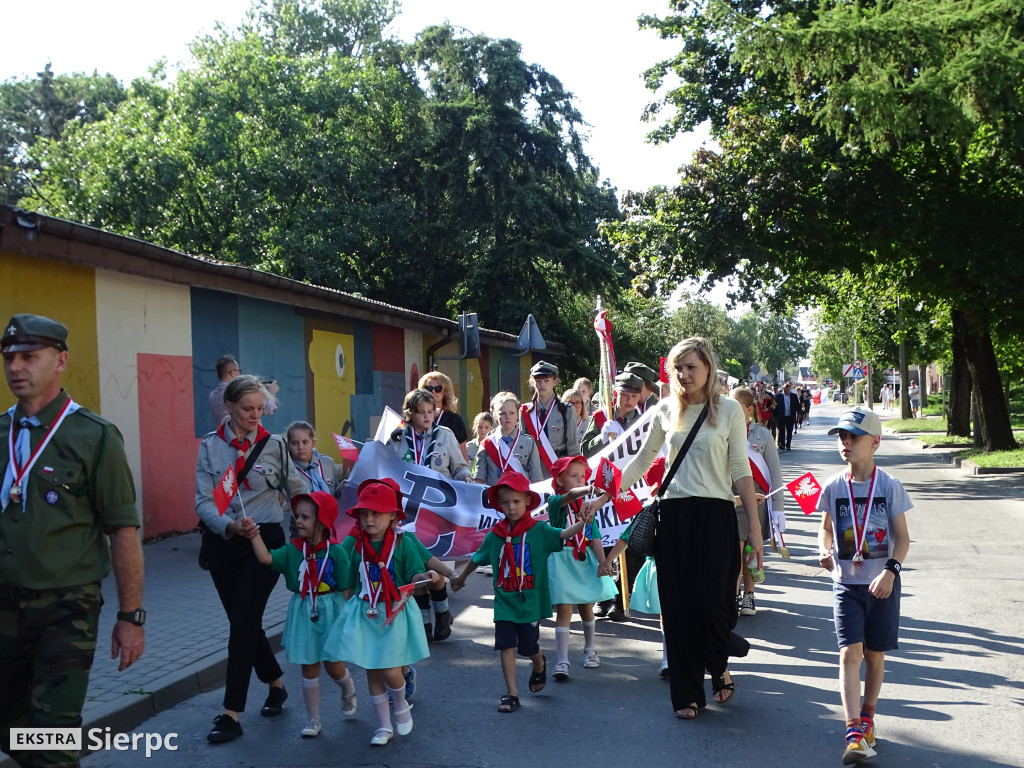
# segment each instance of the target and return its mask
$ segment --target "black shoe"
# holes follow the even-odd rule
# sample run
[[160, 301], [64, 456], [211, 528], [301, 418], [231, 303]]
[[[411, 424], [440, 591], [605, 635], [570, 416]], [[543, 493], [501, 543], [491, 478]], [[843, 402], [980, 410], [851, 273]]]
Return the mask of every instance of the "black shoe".
[[606, 617], [611, 609], [614, 603], [611, 599], [604, 601], [598, 602], [594, 612], [597, 617]]
[[263, 717], [272, 717], [279, 716], [282, 712], [284, 703], [288, 696], [287, 691], [282, 687], [271, 687], [267, 698], [260, 712]]
[[440, 613], [435, 614], [433, 633], [433, 640], [439, 642], [447, 639], [451, 634], [451, 628], [453, 621], [452, 615], [450, 611], [445, 611]]
[[220, 714], [214, 720], [214, 726], [207, 736], [208, 743], [222, 743], [230, 741], [242, 735], [243, 730], [239, 722], [235, 720], [226, 714]]
[[621, 622], [627, 619], [628, 615], [621, 606], [615, 605], [607, 614], [608, 619], [614, 622]]
[[730, 631], [726, 643], [726, 648], [728, 656], [741, 658], [747, 655], [750, 648], [750, 644], [746, 639], [734, 632]]

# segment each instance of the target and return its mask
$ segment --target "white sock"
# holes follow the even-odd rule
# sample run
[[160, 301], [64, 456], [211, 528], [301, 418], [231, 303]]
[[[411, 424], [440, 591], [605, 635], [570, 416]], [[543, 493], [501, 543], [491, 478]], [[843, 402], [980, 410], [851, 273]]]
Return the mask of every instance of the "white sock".
[[345, 674], [340, 678], [336, 679], [332, 678], [335, 684], [339, 686], [345, 696], [350, 696], [355, 692], [354, 679], [346, 667]]
[[446, 599], [435, 601], [432, 600], [432, 605], [435, 613], [443, 613], [449, 611], [449, 603], [448, 598], [444, 598]]
[[585, 652], [590, 651], [596, 651], [595, 637], [596, 633], [596, 620], [592, 620], [588, 622], [584, 621], [582, 622], [584, 637], [584, 648]]
[[412, 718], [405, 696], [405, 687], [403, 686], [397, 689], [393, 689], [388, 685], [387, 690], [391, 696], [395, 715], [396, 722], [403, 724], [409, 722]]
[[568, 663], [568, 650], [570, 634], [570, 627], [555, 626], [555, 643], [558, 663]]
[[314, 720], [320, 721], [319, 690], [319, 679], [308, 679], [303, 677], [301, 681], [301, 685], [303, 697], [308, 716]]
[[379, 719], [380, 727], [389, 731], [393, 731], [391, 720], [388, 698], [386, 694], [380, 695], [371, 695], [371, 701], [375, 709]]

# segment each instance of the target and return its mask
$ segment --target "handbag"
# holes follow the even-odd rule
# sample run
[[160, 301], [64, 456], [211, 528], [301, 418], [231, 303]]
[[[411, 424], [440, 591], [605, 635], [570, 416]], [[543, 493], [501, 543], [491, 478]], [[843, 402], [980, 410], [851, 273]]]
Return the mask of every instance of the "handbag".
[[[244, 465], [236, 477], [236, 487], [240, 489], [241, 484], [244, 480], [269, 440], [270, 435], [268, 435], [255, 443]], [[205, 537], [208, 529], [205, 523], [200, 521], [197, 527], [202, 537], [197, 559], [199, 567], [203, 570], [209, 570], [209, 553]]]
[[707, 415], [708, 407], [706, 403], [704, 408], [688, 434], [687, 438], [662, 481], [657, 494], [647, 502], [634, 518], [627, 544], [627, 550], [633, 554], [642, 557], [650, 557], [654, 556], [657, 523], [660, 518], [660, 501], [695, 438]]

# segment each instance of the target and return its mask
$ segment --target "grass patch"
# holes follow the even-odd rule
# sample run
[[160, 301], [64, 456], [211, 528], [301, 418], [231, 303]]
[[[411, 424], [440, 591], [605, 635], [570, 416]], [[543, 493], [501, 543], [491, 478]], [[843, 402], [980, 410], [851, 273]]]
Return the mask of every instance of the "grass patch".
[[945, 417], [940, 418], [916, 419], [891, 419], [884, 422], [884, 426], [894, 432], [900, 433], [936, 432], [944, 434], [947, 430], [947, 421]]
[[988, 453], [973, 449], [959, 452], [955, 455], [964, 459], [968, 459], [983, 467], [1017, 467], [1024, 468], [1024, 447], [1009, 451], [999, 451]]
[[973, 445], [973, 438], [957, 436], [949, 436], [945, 434], [935, 433], [928, 433], [926, 434], [921, 434], [917, 439], [929, 446], [958, 445]]

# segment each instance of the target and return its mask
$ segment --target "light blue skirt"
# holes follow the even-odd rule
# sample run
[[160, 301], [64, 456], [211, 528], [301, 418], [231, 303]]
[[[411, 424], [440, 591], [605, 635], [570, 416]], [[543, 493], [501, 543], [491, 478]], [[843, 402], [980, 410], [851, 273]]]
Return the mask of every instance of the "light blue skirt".
[[378, 616], [372, 619], [365, 616], [369, 603], [355, 596], [345, 603], [339, 618], [330, 630], [325, 645], [325, 650], [330, 656], [366, 669], [386, 669], [411, 664], [430, 656], [422, 618], [414, 600], [410, 599], [390, 626], [384, 626], [385, 611], [383, 602], [378, 603]]
[[317, 600], [318, 622], [313, 622], [310, 617], [312, 610], [312, 602], [309, 597], [303, 598], [297, 593], [293, 594], [289, 603], [281, 642], [285, 649], [288, 661], [295, 664], [313, 664], [323, 661], [338, 661], [341, 657], [328, 655], [325, 650], [325, 642], [329, 632], [333, 628], [342, 612], [345, 601], [340, 592], [331, 592], [320, 595]]
[[586, 560], [580, 561], [575, 558], [571, 546], [551, 554], [548, 561], [549, 586], [552, 604], [565, 604], [578, 605], [613, 599], [617, 596], [617, 587], [613, 579], [607, 576], [598, 577], [597, 572], [598, 564], [593, 552], [588, 547]]
[[629, 610], [652, 615], [661, 615], [661, 609], [657, 578], [657, 567], [653, 558], [649, 557], [638, 573], [634, 585], [630, 598]]

